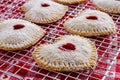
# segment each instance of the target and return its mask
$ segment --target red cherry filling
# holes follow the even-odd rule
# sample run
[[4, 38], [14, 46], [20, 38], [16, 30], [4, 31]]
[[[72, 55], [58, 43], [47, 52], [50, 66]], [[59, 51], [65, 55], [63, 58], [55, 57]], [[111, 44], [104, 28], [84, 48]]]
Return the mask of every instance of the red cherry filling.
[[46, 7], [51, 6], [49, 4], [45, 3], [41, 4], [42, 7]]
[[87, 16], [86, 19], [93, 20], [97, 20], [98, 19], [97, 16]]
[[13, 26], [14, 28], [14, 30], [21, 29], [25, 27], [23, 24], [17, 24]]
[[75, 50], [76, 49], [74, 44], [70, 43], [65, 43], [67, 44], [63, 44], [63, 45], [59, 47], [59, 49], [64, 51], [69, 50]]

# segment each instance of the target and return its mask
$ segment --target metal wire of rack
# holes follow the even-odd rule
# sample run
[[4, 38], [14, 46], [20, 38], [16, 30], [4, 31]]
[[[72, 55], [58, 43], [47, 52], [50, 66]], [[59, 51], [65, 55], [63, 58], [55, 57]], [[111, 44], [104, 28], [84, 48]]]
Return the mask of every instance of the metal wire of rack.
[[[69, 9], [66, 14], [63, 18], [56, 22], [51, 24], [41, 25], [43, 29], [47, 31], [47, 32], [46, 36], [41, 39], [37, 44], [27, 49], [19, 51], [8, 51], [0, 50], [0, 79], [3, 80], [7, 80], [5, 79], [12, 80], [18, 80], [22, 79], [27, 80], [66, 80], [105, 80], [108, 73], [109, 73], [110, 69], [114, 62], [114, 61], [119, 53], [120, 51], [120, 47], [119, 49], [120, 43], [120, 15], [116, 14], [110, 14], [116, 24], [116, 32], [113, 34], [108, 36], [100, 37], [95, 37], [89, 38], [96, 44], [98, 53], [98, 59], [96, 68], [93, 70], [88, 71], [76, 72], [63, 73], [51, 71], [41, 68], [37, 65], [33, 59], [31, 54], [35, 47], [41, 44], [48, 43], [52, 43], [56, 37], [67, 34], [70, 34], [63, 28], [63, 24], [68, 18], [72, 18], [76, 16], [78, 12], [79, 12], [85, 9], [95, 9], [91, 1], [88, 1], [88, 2], [76, 5], [69, 5]], [[24, 15], [24, 13], [20, 10], [20, 6], [22, 6], [25, 2], [27, 0], [0, 0], [0, 19], [3, 20], [11, 18], [18, 18], [22, 19]]]

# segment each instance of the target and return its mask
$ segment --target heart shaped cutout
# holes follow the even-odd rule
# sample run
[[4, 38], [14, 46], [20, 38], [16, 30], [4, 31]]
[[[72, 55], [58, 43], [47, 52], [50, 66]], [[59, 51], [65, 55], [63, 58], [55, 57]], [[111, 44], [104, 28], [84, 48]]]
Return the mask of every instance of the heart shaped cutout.
[[25, 25], [21, 24], [17, 24], [13, 26], [14, 30], [18, 30], [21, 29], [25, 27]]

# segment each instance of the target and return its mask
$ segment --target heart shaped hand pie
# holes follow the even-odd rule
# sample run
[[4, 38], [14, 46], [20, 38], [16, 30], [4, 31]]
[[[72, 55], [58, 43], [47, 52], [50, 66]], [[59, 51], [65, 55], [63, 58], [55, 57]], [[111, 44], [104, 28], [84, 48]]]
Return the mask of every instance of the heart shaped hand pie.
[[25, 13], [26, 11], [25, 16], [24, 18], [29, 21], [40, 24], [43, 24], [55, 22], [63, 17], [68, 9], [68, 7], [61, 4], [59, 4], [50, 0], [31, 0], [29, 1], [22, 6], [21, 8]]
[[85, 1], [87, 0], [53, 0], [55, 1], [62, 4], [75, 4], [80, 3]]
[[65, 29], [69, 32], [73, 34], [84, 36], [100, 36], [107, 35], [111, 34], [115, 32], [115, 25], [111, 17], [107, 14], [103, 12], [95, 10], [85, 10], [79, 14], [78, 15], [76, 18], [71, 19], [67, 20], [64, 24]]
[[39, 27], [41, 26], [38, 26], [30, 22], [24, 20], [16, 19], [11, 19], [3, 21], [0, 23], [0, 49], [7, 50], [19, 50], [27, 48], [33, 45], [37, 42], [45, 35], [45, 31], [41, 28]]
[[115, 13], [120, 14], [120, 0], [108, 0], [110, 1], [106, 0], [92, 0], [93, 3], [96, 8], [102, 11], [113, 13]]
[[56, 71], [64, 72], [75, 71], [88, 70], [93, 69], [96, 65], [97, 57], [97, 53], [96, 48], [93, 42], [92, 43], [89, 39], [78, 36], [72, 35], [66, 35], [61, 37], [60, 37], [56, 39], [55, 43], [51, 44], [42, 45], [37, 47], [37, 48], [33, 53], [33, 57], [39, 66], [43, 67], [43, 68]]

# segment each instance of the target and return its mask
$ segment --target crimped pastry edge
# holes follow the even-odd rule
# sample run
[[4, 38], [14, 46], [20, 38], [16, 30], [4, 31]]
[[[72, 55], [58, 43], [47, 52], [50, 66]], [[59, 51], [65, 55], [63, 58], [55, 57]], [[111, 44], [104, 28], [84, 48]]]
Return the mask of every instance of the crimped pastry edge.
[[66, 0], [66, 1], [54, 0], [56, 2], [62, 4], [68, 5], [72, 4], [76, 4], [81, 3], [86, 1], [88, 0], [80, 0], [72, 2]]
[[[97, 31], [99, 30], [93, 31], [86, 31], [85, 33], [81, 33], [76, 31], [72, 29], [67, 27], [68, 26], [64, 27], [66, 26], [63, 27], [69, 32], [75, 35], [77, 35], [89, 37], [102, 36], [113, 34], [115, 31], [115, 30], [116, 29], [112, 28], [108, 30], [105, 30], [105, 29], [101, 31], [102, 30]], [[90, 35], [90, 33], [91, 33], [91, 34]]]
[[114, 9], [111, 11], [107, 10], [107, 7], [106, 10], [104, 8], [100, 8], [100, 7], [93, 3], [93, 5], [96, 9], [107, 13], [111, 13], [120, 14], [120, 11], [116, 10], [118, 9]]
[[40, 38], [39, 36], [38, 39], [37, 39], [34, 41], [33, 41], [30, 43], [26, 45], [19, 47], [16, 46], [18, 45], [12, 45], [15, 46], [17, 47], [13, 47], [1, 46], [0, 44], [0, 49], [5, 50], [9, 50], [13, 51], [22, 50], [27, 48], [33, 45], [39, 41], [45, 34], [44, 32], [41, 36], [40, 34]]

